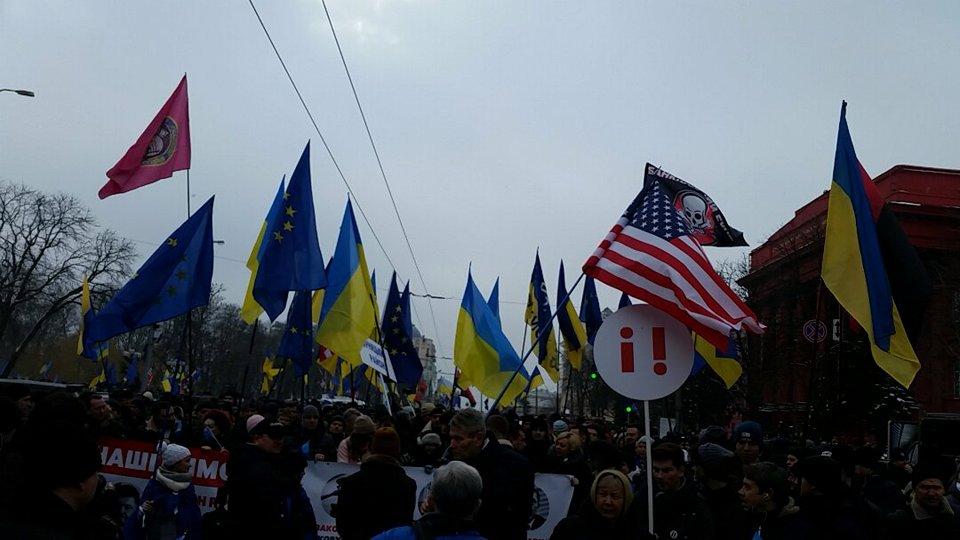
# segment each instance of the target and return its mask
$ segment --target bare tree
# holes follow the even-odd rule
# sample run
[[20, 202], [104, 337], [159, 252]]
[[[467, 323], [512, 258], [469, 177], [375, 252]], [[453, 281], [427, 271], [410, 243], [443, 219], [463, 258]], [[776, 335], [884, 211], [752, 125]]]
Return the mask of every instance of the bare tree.
[[49, 321], [78, 300], [84, 274], [91, 282], [98, 280], [110, 288], [129, 272], [129, 265], [135, 253], [131, 243], [109, 230], [99, 230], [93, 214], [75, 197], [64, 193], [47, 194], [20, 184], [0, 182], [0, 349], [12, 350], [2, 376], [10, 375], [18, 357]]

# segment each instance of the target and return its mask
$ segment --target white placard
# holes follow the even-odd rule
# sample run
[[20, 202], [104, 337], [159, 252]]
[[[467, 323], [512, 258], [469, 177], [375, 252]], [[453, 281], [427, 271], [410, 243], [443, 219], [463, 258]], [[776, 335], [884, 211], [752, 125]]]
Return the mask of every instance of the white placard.
[[639, 304], [622, 308], [606, 319], [597, 334], [594, 347], [594, 359], [598, 373], [609, 387], [625, 397], [640, 400], [650, 400], [662, 398], [680, 388], [691, 372], [694, 357], [693, 342], [690, 331], [680, 322], [650, 305]]
[[371, 339], [367, 339], [361, 349], [360, 354], [363, 363], [372, 368], [385, 377], [392, 381], [396, 380], [388, 354], [377, 342]]

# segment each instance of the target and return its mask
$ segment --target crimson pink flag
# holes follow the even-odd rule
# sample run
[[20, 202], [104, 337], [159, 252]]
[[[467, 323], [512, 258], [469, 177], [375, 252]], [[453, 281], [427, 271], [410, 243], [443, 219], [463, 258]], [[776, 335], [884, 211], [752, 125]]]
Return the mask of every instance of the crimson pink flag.
[[103, 199], [111, 195], [126, 192], [172, 176], [173, 172], [190, 168], [190, 143], [187, 81], [186, 74], [176, 89], [138, 139], [125, 154], [106, 174], [110, 180], [99, 190], [99, 197]]

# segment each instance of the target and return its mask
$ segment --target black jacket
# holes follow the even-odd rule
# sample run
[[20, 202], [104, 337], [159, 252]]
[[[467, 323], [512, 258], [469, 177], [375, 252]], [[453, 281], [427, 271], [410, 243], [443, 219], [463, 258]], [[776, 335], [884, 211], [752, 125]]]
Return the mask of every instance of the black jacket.
[[545, 472], [572, 476], [577, 479], [578, 483], [575, 487], [569, 508], [572, 515], [586, 499], [589, 493], [593, 479], [593, 475], [582, 451], [578, 450], [563, 457], [552, 454], [548, 456]]
[[0, 538], [6, 539], [31, 540], [114, 540], [118, 531], [107, 531], [100, 527], [96, 519], [85, 512], [77, 512], [64, 501], [50, 492], [36, 492], [28, 491], [5, 505], [0, 511]]
[[955, 540], [960, 537], [960, 517], [947, 511], [949, 505], [944, 501], [945, 508], [943, 512], [933, 515], [926, 512], [915, 503], [891, 515], [888, 522], [886, 539], [894, 540], [906, 539], [911, 540]]
[[[698, 491], [697, 486], [689, 479], [685, 479], [683, 485], [677, 491], [669, 492], [660, 491], [654, 495], [654, 529], [659, 538], [667, 538], [675, 540], [714, 540], [714, 529], [713, 518], [702, 495]], [[646, 522], [646, 510], [644, 509], [643, 517]]]
[[534, 487], [534, 472], [528, 460], [510, 447], [498, 443], [495, 439], [489, 438], [481, 452], [468, 463], [477, 469], [481, 476], [483, 483], [481, 506], [475, 518], [479, 532], [487, 538], [499, 540], [526, 540]]
[[337, 533], [345, 540], [366, 540], [382, 532], [397, 527], [412, 524], [416, 502], [416, 482], [407, 475], [396, 459], [380, 455], [371, 455], [361, 464], [358, 472], [338, 480], [339, 490], [336, 508]]
[[654, 537], [648, 533], [643, 521], [638, 514], [642, 510], [641, 505], [634, 504], [625, 511], [623, 516], [613, 521], [603, 518], [589, 500], [583, 503], [576, 514], [567, 517], [560, 521], [550, 536], [550, 540], [590, 540], [595, 539], [616, 540], [653, 539]]
[[881, 533], [879, 526], [882, 517], [862, 499], [854, 496], [849, 490], [844, 489], [835, 495], [812, 495], [800, 498], [799, 503], [801, 516], [813, 527], [816, 538], [826, 540], [872, 540], [880, 537]]
[[277, 532], [283, 529], [287, 487], [281, 473], [281, 455], [268, 453], [255, 446], [248, 444], [241, 444], [234, 449], [227, 464], [228, 481], [224, 488], [228, 495], [228, 520], [233, 531], [245, 537], [277, 537]]

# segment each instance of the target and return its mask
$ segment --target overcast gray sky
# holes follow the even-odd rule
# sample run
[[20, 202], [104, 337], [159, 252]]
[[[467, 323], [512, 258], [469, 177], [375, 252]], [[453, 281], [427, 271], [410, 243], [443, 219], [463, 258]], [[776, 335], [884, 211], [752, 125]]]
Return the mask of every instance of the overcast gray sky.
[[[425, 300], [416, 300], [415, 324], [438, 341], [441, 356], [451, 356], [457, 315], [469, 262], [484, 294], [499, 275], [506, 333], [519, 349], [526, 289], [538, 245], [552, 295], [560, 258], [566, 260], [569, 286], [582, 264], [642, 185], [642, 167], [647, 160], [707, 191], [754, 247], [793, 216], [793, 211], [828, 187], [841, 99], [849, 101], [848, 119], [861, 162], [873, 176], [898, 163], [960, 168], [960, 31], [960, 2], [515, 2], [330, 0], [328, 4], [430, 293], [453, 298], [433, 302], [440, 333], [436, 337]], [[226, 244], [217, 248], [214, 280], [226, 284], [228, 299], [240, 303], [249, 274], [243, 265], [281, 175], [290, 173], [307, 139], [314, 139], [312, 169], [319, 235], [325, 256], [331, 256], [347, 195], [246, 1], [101, 2], [0, 0], [0, 86], [35, 90], [35, 99], [0, 93], [0, 177], [47, 190], [67, 190], [93, 208], [102, 224], [138, 241], [142, 259], [185, 218], [184, 174], [101, 202], [96, 196], [108, 170], [135, 140], [186, 71], [189, 80], [194, 208], [216, 193], [214, 235]], [[402, 279], [422, 293], [366, 137], [319, 0], [258, 1], [258, 8]], [[368, 261], [377, 270], [382, 302], [391, 268], [365, 225], [361, 224]], [[713, 261], [740, 256], [742, 249], [709, 249]], [[620, 294], [599, 284], [602, 304], [615, 305]]]

